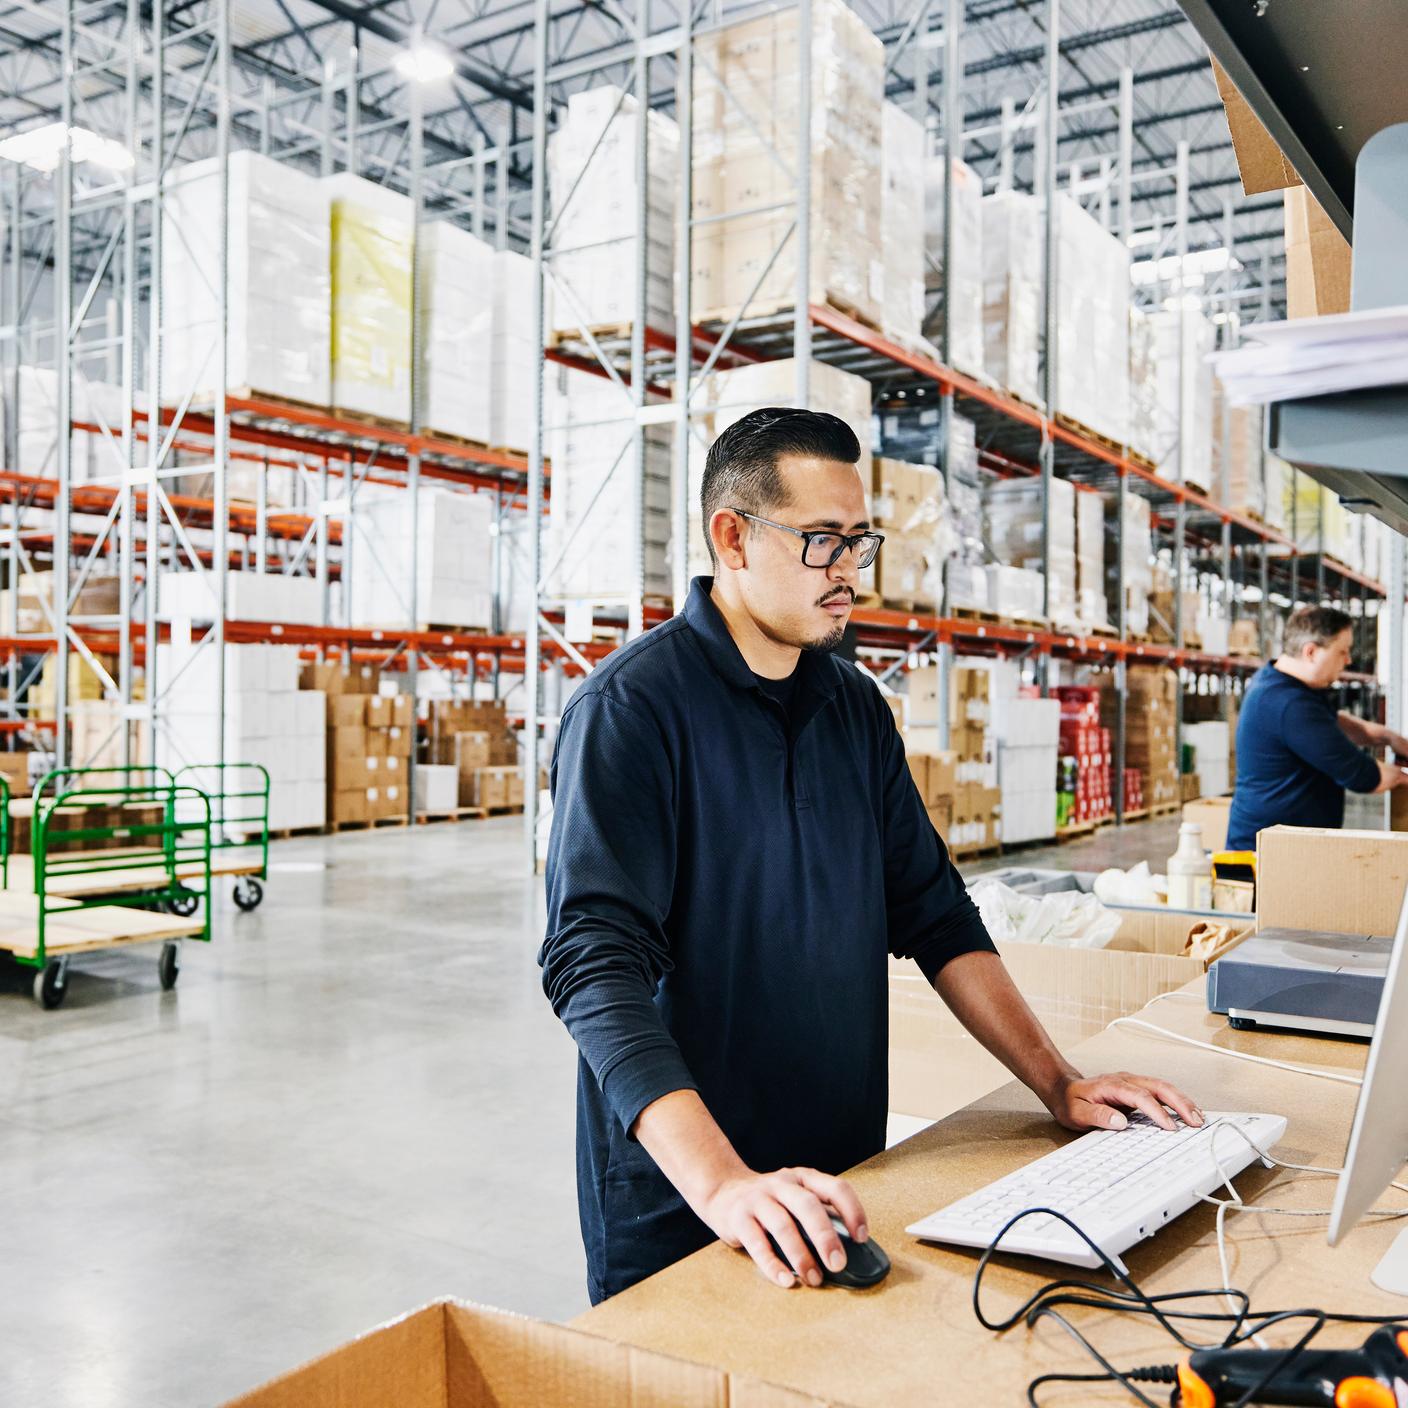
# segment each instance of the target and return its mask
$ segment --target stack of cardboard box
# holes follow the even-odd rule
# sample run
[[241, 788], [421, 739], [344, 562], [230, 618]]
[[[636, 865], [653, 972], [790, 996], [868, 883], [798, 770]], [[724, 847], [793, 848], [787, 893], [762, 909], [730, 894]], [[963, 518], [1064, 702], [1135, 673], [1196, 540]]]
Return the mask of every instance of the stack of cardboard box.
[[[1156, 667], [1134, 667], [1127, 670], [1125, 696], [1125, 760], [1127, 768], [1138, 769], [1142, 777], [1143, 803], [1151, 810], [1175, 805], [1179, 799], [1178, 766], [1175, 750], [1176, 720], [1180, 691], [1178, 676], [1174, 671]], [[1111, 726], [1116, 714], [1118, 698], [1112, 681], [1101, 689], [1101, 714], [1106, 726]]]
[[1113, 812], [1111, 730], [1101, 723], [1100, 690], [1093, 686], [1061, 686], [1056, 692], [1061, 702], [1060, 749], [1062, 757], [1067, 760], [1067, 774], [1074, 772], [1072, 796], [1069, 806], [1069, 824], [1078, 826], [1102, 820]]
[[878, 457], [874, 462], [872, 518], [877, 529], [885, 534], [884, 544], [872, 568], [862, 578], [862, 588], [874, 591], [886, 605], [917, 612], [934, 612], [942, 588], [941, 533], [943, 525], [943, 480], [937, 468]]
[[373, 665], [345, 667], [337, 663], [311, 663], [304, 666], [304, 686], [323, 690], [327, 699], [326, 781], [328, 821], [334, 824], [366, 823], [407, 815], [409, 770], [415, 726], [413, 699], [408, 695], [379, 693], [379, 673]]
[[925, 753], [914, 751], [908, 753], [909, 767], [932, 824], [946, 844], [950, 843], [955, 817], [957, 783], [956, 778], [956, 754], [950, 750]]
[[1001, 838], [1002, 793], [999, 788], [995, 742], [991, 729], [991, 675], [984, 668], [958, 667], [951, 672], [949, 699], [949, 741], [955, 757], [956, 786], [954, 824], [949, 843], [956, 854], [971, 853], [997, 844]]
[[430, 704], [426, 749], [429, 764], [456, 768], [459, 806], [495, 809], [522, 807], [524, 798], [517, 743], [508, 727], [504, 705], [485, 701], [434, 700]]

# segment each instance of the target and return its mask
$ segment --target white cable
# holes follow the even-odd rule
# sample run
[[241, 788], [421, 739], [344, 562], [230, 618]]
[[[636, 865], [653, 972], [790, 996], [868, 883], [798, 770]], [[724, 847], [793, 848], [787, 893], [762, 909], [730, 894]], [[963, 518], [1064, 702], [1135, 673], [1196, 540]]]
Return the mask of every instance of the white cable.
[[1231, 1058], [1325, 1079], [1358, 1087], [1362, 1085], [1361, 1078], [1337, 1072], [1332, 1072], [1235, 1051], [1170, 1031], [1155, 1024], [1131, 1017], [1113, 1019], [1109, 1026], [1129, 1026], [1146, 1030], [1162, 1037]]

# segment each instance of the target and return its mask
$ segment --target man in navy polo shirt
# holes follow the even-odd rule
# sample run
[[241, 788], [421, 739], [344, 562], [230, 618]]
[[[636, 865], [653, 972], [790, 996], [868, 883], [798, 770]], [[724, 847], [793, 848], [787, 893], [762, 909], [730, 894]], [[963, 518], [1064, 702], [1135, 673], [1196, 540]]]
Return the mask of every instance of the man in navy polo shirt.
[[1286, 624], [1281, 655], [1256, 673], [1247, 689], [1239, 715], [1237, 733], [1237, 774], [1227, 834], [1228, 850], [1254, 850], [1258, 831], [1276, 825], [1337, 828], [1343, 825], [1346, 791], [1377, 793], [1408, 784], [1408, 773], [1363, 751], [1387, 747], [1408, 756], [1408, 741], [1383, 726], [1337, 710], [1330, 691], [1351, 663], [1352, 617], [1334, 608], [1307, 605], [1296, 610]]
[[1191, 1124], [1202, 1120], [1192, 1102], [1166, 1082], [1122, 1073], [1086, 1079], [1063, 1059], [1012, 983], [920, 801], [891, 712], [873, 681], [833, 654], [850, 616], [860, 573], [881, 543], [869, 525], [855, 433], [832, 415], [772, 407], [741, 418], [710, 448], [702, 488], [703, 521], [717, 575], [696, 580], [682, 612], [609, 657], [573, 694], [563, 715], [553, 765], [554, 821], [547, 862], [548, 929], [539, 957], [547, 996], [579, 1046], [577, 1192], [593, 1304], [719, 1238], [750, 1255], [762, 1274], [781, 1286], [820, 1284], [820, 1268], [802, 1245], [799, 1223], [829, 1266], [845, 1259], [825, 1209], [834, 1208], [855, 1240], [867, 1239], [866, 1212], [841, 1173], [884, 1149], [887, 1113], [887, 955], [911, 957], [968, 1029], [1072, 1129], [1121, 1127], [1134, 1109], [1171, 1128], [1165, 1104]]

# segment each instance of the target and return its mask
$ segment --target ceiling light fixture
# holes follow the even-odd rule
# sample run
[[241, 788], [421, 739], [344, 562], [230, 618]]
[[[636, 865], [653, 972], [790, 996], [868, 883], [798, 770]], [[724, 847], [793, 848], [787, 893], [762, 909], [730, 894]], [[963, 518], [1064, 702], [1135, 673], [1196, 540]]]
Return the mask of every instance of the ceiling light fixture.
[[[59, 165], [65, 145], [65, 128], [63, 122], [54, 122], [19, 133], [0, 141], [0, 158], [17, 162], [46, 173], [54, 171]], [[87, 162], [115, 172], [130, 169], [134, 164], [134, 157], [121, 143], [98, 135], [87, 128], [73, 126], [67, 129], [67, 141], [70, 158], [75, 164]]]
[[395, 60], [395, 69], [406, 80], [426, 84], [442, 82], [453, 74], [454, 66], [449, 56], [440, 48], [421, 42], [416, 42], [409, 48], [402, 51]]

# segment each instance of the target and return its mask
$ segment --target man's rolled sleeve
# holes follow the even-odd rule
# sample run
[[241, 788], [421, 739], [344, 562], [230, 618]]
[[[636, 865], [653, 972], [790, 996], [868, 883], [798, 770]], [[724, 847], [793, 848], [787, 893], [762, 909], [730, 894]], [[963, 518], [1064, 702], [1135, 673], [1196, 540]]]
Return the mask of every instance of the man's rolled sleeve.
[[883, 814], [885, 857], [885, 888], [890, 952], [898, 958], [913, 958], [931, 985], [945, 964], [961, 954], [974, 951], [995, 952], [995, 948], [957, 870], [931, 822], [907, 764], [904, 746], [893, 717], [876, 692], [883, 738]]
[[662, 977], [673, 967], [664, 928], [675, 872], [676, 828], [671, 764], [657, 727], [649, 717], [594, 690], [573, 700], [563, 717], [552, 769], [554, 818], [546, 866], [548, 917], [546, 936], [539, 954], [544, 990], [557, 1016], [563, 1021], [626, 1132], [652, 1102], [679, 1089], [698, 1089], [653, 999]]

